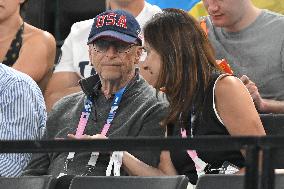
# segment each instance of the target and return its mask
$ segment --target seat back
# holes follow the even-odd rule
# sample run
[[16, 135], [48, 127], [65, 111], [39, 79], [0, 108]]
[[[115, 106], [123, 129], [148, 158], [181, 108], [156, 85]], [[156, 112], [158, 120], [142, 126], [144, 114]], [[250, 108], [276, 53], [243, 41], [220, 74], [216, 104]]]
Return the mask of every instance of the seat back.
[[154, 177], [141, 177], [131, 176], [109, 177], [104, 176], [92, 177], [87, 177], [89, 176], [83, 177], [79, 176], [74, 178], [71, 183], [70, 189], [92, 189], [96, 188], [103, 189], [155, 189], [186, 189], [188, 182], [188, 180], [186, 176], [181, 175], [180, 176], [176, 176]]
[[100, 13], [104, 11], [105, 11], [106, 4], [105, 0], [57, 0], [56, 8], [55, 27], [55, 36], [57, 41], [61, 41], [65, 39], [70, 31], [72, 24], [76, 22], [85, 20], [93, 18]]
[[[284, 136], [284, 114], [260, 114], [260, 117], [267, 135], [273, 135]], [[284, 168], [284, 150], [282, 149], [273, 149], [271, 159], [272, 157], [273, 167], [276, 168]]]
[[26, 5], [25, 8], [21, 13], [25, 21], [30, 24], [36, 27], [47, 31], [53, 34], [54, 34], [55, 20], [55, 10], [56, 0], [29, 0]]
[[284, 174], [276, 174], [275, 177], [275, 189], [283, 189], [284, 185]]
[[[199, 178], [196, 187], [196, 189], [244, 189], [244, 175], [220, 175], [215, 175], [211, 174], [213, 175], [204, 175]], [[276, 174], [275, 177], [275, 188], [273, 189], [283, 189], [284, 183], [284, 174]]]
[[204, 175], [199, 178], [197, 182], [196, 189], [244, 189], [244, 175], [233, 175], [215, 174], [217, 175], [211, 174], [207, 174], [209, 175]]
[[284, 114], [260, 114], [260, 117], [267, 135], [284, 135]]
[[3, 189], [55, 189], [56, 180], [54, 177], [50, 176], [27, 176], [25, 177], [14, 177], [16, 178], [8, 177], [0, 177], [0, 188]]

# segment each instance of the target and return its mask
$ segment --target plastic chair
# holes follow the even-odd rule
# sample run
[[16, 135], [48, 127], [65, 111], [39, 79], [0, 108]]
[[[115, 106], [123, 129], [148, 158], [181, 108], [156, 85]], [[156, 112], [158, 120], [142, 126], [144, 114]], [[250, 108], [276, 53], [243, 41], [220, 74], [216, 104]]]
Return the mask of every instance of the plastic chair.
[[73, 179], [71, 183], [70, 189], [92, 189], [96, 188], [103, 189], [129, 189], [133, 188], [138, 189], [186, 189], [188, 182], [188, 180], [186, 176], [180, 175], [181, 176], [176, 176], [154, 177], [142, 177], [130, 176], [110, 177], [102, 176], [94, 177], [88, 176], [84, 177], [78, 176]]
[[284, 135], [284, 114], [260, 114], [260, 117], [267, 135]]
[[47, 31], [53, 34], [54, 34], [55, 18], [55, 6], [56, 0], [30, 0], [28, 1], [27, 2], [26, 7], [21, 13], [24, 18], [24, 20], [34, 26]]
[[57, 41], [61, 41], [65, 39], [70, 31], [72, 24], [76, 22], [85, 20], [93, 18], [100, 13], [104, 11], [105, 11], [106, 4], [105, 0], [79, 0], [81, 1], [75, 0], [56, 0], [55, 15], [55, 37]]
[[13, 177], [15, 178], [9, 177], [0, 177], [0, 188], [3, 189], [55, 189], [56, 180], [54, 177], [50, 176], [26, 176], [24, 177]]
[[244, 187], [244, 175], [231, 175], [207, 174], [209, 175], [204, 175], [199, 178], [196, 185], [196, 189], [243, 189]]

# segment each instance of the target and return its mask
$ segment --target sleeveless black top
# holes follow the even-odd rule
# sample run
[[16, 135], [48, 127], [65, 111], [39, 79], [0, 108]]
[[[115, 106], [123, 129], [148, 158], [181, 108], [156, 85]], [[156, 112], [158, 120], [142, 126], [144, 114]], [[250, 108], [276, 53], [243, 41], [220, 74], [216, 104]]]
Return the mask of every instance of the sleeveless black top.
[[2, 63], [6, 65], [11, 67], [17, 61], [21, 47], [22, 47], [22, 40], [23, 42], [22, 36], [24, 29], [24, 22], [20, 27], [15, 37], [11, 43], [10, 47], [7, 52]]
[[[195, 116], [195, 120], [192, 124], [194, 136], [205, 135], [230, 135], [225, 127], [218, 119], [214, 111], [213, 106], [213, 90], [215, 82], [219, 75], [215, 75], [212, 79], [205, 94], [206, 94], [203, 104], [203, 110]], [[216, 169], [221, 167], [225, 160], [241, 168], [244, 167], [244, 159], [240, 151], [228, 151], [224, 152], [220, 151], [197, 151], [198, 156], [205, 162], [210, 164], [212, 169]], [[186, 175], [189, 179], [192, 184], [196, 184], [197, 179], [198, 179], [194, 163], [193, 162], [185, 150], [180, 150], [171, 150], [171, 158], [173, 163], [179, 175]], [[168, 136], [177, 136], [181, 137], [180, 131], [180, 127], [172, 127], [168, 126]], [[191, 130], [189, 125], [186, 129], [189, 138], [190, 136]]]

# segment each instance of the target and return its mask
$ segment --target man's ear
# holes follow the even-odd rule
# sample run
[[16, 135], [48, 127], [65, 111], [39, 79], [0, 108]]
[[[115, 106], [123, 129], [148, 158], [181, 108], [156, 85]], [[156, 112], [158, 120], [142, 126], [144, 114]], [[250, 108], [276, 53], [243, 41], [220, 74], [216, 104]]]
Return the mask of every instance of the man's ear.
[[138, 47], [137, 50], [135, 59], [136, 61], [136, 63], [138, 63], [142, 54], [142, 47]]
[[93, 65], [92, 60], [93, 62], [93, 58], [92, 49], [91, 45], [89, 45], [89, 49], [88, 50], [89, 56], [90, 64]]

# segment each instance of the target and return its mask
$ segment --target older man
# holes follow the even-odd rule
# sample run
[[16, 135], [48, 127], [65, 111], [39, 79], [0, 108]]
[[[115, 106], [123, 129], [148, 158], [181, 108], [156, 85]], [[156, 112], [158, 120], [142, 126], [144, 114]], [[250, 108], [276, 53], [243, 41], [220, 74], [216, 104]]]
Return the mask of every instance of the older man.
[[[88, 36], [90, 32], [93, 21], [92, 19], [87, 20], [75, 23], [71, 28], [71, 32], [66, 39], [61, 49], [62, 51], [62, 56], [58, 64], [55, 69], [47, 88], [45, 95], [47, 106], [47, 110], [50, 111], [54, 103], [64, 96], [77, 92], [81, 90], [78, 85], [78, 81], [82, 78], [88, 77], [96, 72], [95, 70], [89, 62], [89, 57], [87, 52], [87, 48], [86, 41]], [[112, 10], [119, 9], [125, 10], [131, 13], [136, 19], [140, 25], [142, 29], [147, 21], [151, 19], [153, 15], [161, 11], [159, 7], [152, 5], [148, 3], [144, 0], [109, 0], [109, 5]]]
[[[76, 93], [65, 97], [56, 104], [48, 117], [46, 139], [62, 138], [66, 138], [68, 134], [73, 138], [84, 138], [87, 136], [102, 136], [111, 138], [129, 136], [162, 136], [163, 132], [160, 127], [159, 123], [165, 116], [168, 104], [161, 94], [156, 92], [135, 70], [136, 65], [139, 61], [142, 49], [141, 45], [143, 41], [139, 38], [140, 30], [140, 26], [133, 16], [124, 11], [118, 10], [104, 12], [95, 18], [88, 40], [90, 60], [98, 74], [80, 81], [83, 92]], [[27, 175], [50, 174], [56, 176], [61, 176], [66, 174], [79, 175], [106, 175], [107, 166], [112, 160], [113, 156], [94, 152], [92, 153], [56, 153], [35, 155], [25, 174]], [[155, 167], [158, 165], [160, 152], [147, 152], [143, 153], [135, 152], [131, 152], [134, 156], [148, 164]]]
[[230, 64], [235, 74], [240, 77], [248, 89], [254, 101], [255, 105], [259, 112], [274, 113], [284, 113], [284, 89], [283, 85], [284, 81], [284, 34], [283, 30], [284, 26], [284, 16], [270, 11], [260, 9], [254, 6], [250, 0], [203, 0], [204, 5], [210, 15], [206, 20], [208, 31], [208, 35], [216, 51], [216, 55], [218, 59], [226, 58]]

